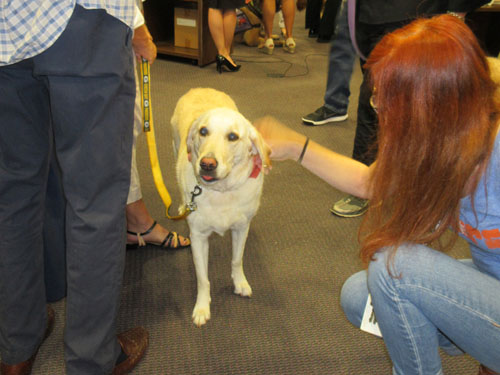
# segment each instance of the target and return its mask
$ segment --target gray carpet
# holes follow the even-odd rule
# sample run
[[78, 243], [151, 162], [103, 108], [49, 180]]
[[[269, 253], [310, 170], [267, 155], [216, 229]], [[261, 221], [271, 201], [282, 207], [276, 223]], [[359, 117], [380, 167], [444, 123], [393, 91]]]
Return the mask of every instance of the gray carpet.
[[[272, 173], [266, 177], [261, 207], [251, 226], [245, 253], [245, 272], [255, 294], [249, 299], [233, 295], [230, 275], [231, 247], [229, 232], [223, 237], [211, 236], [209, 274], [212, 290], [212, 319], [199, 329], [190, 322], [196, 295], [196, 280], [190, 250], [167, 252], [150, 248], [128, 253], [119, 320], [119, 331], [141, 324], [150, 331], [150, 345], [145, 357], [133, 373], [138, 375], [251, 374], [349, 374], [386, 375], [391, 373], [391, 364], [382, 341], [351, 326], [345, 318], [339, 304], [340, 288], [347, 277], [362, 268], [358, 259], [357, 230], [361, 219], [341, 219], [328, 212], [332, 204], [343, 195], [293, 162], [275, 163]], [[357, 99], [360, 77], [358, 65], [352, 81], [352, 96], [348, 121], [320, 127], [303, 127], [300, 118], [322, 104], [326, 81], [328, 44], [320, 44], [306, 36], [303, 13], [297, 13], [296, 24], [297, 53], [291, 56], [277, 47], [272, 57], [244, 45], [235, 45], [234, 58], [243, 65], [240, 72], [217, 75], [214, 64], [200, 68], [187, 61], [160, 58], [152, 67], [153, 108], [160, 159], [165, 181], [176, 205], [179, 200], [174, 171], [169, 122], [176, 100], [191, 87], [215, 87], [231, 95], [244, 115], [251, 120], [270, 114], [322, 144], [347, 155], [351, 155], [355, 126]], [[62, 337], [63, 333], [64, 301], [54, 304], [57, 315], [55, 330], [39, 351], [33, 374], [64, 374]], [[168, 228], [188, 234], [186, 222], [172, 222], [165, 218], [164, 207], [153, 185], [144, 137], [139, 140], [138, 156], [144, 199], [153, 216]], [[443, 354], [444, 374], [476, 374], [478, 364], [468, 356], [452, 357]], [[469, 253], [460, 240], [450, 254], [465, 258]]]

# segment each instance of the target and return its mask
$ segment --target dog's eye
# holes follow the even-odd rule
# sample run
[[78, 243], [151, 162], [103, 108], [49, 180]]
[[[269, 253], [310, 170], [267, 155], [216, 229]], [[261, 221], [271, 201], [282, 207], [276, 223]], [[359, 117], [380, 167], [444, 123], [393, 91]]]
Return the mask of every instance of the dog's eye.
[[232, 132], [228, 134], [228, 140], [231, 141], [235, 141], [239, 139], [239, 137], [236, 133]]
[[208, 135], [208, 129], [206, 127], [202, 127], [201, 129], [200, 127], [199, 133], [201, 136], [205, 136]]

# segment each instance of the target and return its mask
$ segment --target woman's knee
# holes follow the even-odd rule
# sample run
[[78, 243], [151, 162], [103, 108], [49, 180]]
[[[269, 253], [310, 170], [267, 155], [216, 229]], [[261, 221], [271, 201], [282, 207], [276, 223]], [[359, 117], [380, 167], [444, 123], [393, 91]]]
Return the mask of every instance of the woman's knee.
[[[388, 266], [391, 267], [389, 251], [388, 249], [386, 250], [382, 250], [378, 252], [374, 255], [374, 259], [369, 263], [368, 270], [367, 280], [368, 288], [371, 291], [381, 285], [386, 283], [389, 273]], [[392, 272], [396, 271], [392, 266]]]
[[349, 277], [342, 287], [341, 291], [340, 300], [342, 308], [348, 320], [356, 327], [360, 327], [365, 306], [368, 294], [367, 283], [367, 276], [366, 271], [361, 271]]
[[381, 290], [388, 292], [400, 284], [411, 282], [412, 280], [421, 278], [423, 274], [431, 269], [433, 264], [437, 262], [436, 257], [442, 254], [424, 245], [414, 244], [404, 244], [399, 246], [396, 251], [390, 248], [385, 248], [375, 254], [374, 259], [369, 263], [367, 282], [371, 294], [374, 295]]

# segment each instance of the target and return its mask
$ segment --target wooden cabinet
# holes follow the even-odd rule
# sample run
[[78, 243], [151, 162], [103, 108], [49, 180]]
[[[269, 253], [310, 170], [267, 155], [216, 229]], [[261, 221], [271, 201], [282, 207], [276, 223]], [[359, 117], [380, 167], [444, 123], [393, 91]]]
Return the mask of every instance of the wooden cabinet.
[[[152, 35], [160, 56], [165, 55], [189, 59], [196, 62], [200, 67], [208, 64], [214, 62], [217, 52], [209, 31], [208, 24], [208, 7], [204, 4], [203, 0], [186, 0], [182, 1], [168, 0], [148, 0], [143, 3], [146, 23]], [[192, 48], [176, 47], [174, 44], [174, 32], [175, 28], [174, 19], [174, 11], [175, 7], [183, 7], [196, 9], [196, 20], [198, 36], [198, 48]]]

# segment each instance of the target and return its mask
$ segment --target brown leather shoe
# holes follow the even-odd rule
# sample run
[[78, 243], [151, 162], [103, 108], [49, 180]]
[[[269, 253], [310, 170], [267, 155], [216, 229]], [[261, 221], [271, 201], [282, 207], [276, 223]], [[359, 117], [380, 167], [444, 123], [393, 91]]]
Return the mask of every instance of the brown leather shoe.
[[500, 375], [500, 373], [494, 371], [480, 364], [479, 371], [478, 375]]
[[148, 332], [142, 327], [136, 327], [118, 335], [117, 338], [122, 348], [123, 352], [127, 355], [127, 359], [118, 364], [114, 367], [112, 375], [119, 375], [126, 374], [132, 370], [142, 358], [148, 345]]
[[46, 329], [45, 334], [40, 344], [33, 355], [27, 360], [18, 364], [10, 365], [1, 362], [0, 371], [1, 375], [30, 375], [31, 373], [34, 361], [40, 347], [48, 336], [50, 335], [52, 331], [54, 326], [55, 316], [55, 312], [51, 307], [47, 305], [47, 325]]

